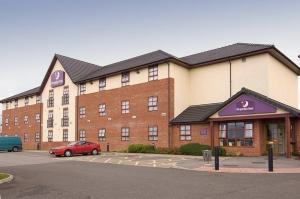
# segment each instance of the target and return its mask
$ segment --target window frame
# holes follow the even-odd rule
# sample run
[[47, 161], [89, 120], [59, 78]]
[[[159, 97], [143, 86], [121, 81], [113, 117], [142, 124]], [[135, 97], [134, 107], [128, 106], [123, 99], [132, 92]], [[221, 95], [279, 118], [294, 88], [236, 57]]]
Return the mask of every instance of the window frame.
[[125, 100], [121, 101], [121, 113], [124, 114], [129, 114], [130, 112], [130, 101], [128, 100]]
[[[179, 131], [179, 140], [182, 141], [192, 141], [192, 126], [189, 124], [182, 124], [184, 125], [180, 125], [179, 128], [180, 128]], [[185, 128], [182, 128], [183, 127]]]
[[79, 91], [80, 95], [82, 95], [86, 94], [86, 83], [82, 83], [84, 84], [80, 84], [79, 87]]
[[158, 80], [158, 66], [156, 65], [152, 65], [154, 66], [149, 66], [148, 69], [148, 81], [151, 81]]
[[128, 86], [130, 82], [130, 72], [124, 72], [126, 73], [122, 73], [121, 76], [121, 82], [122, 88], [124, 86]]
[[105, 90], [106, 86], [106, 78], [102, 78], [100, 79], [99, 80], [99, 91], [101, 91]]
[[29, 105], [29, 97], [25, 97], [24, 100], [24, 105], [27, 106]]
[[[98, 131], [98, 141], [102, 142], [105, 141], [106, 141], [106, 128], [100, 128]], [[100, 132], [101, 131], [102, 131], [104, 132]], [[103, 133], [103, 136], [102, 134]], [[101, 137], [100, 135], [101, 134]]]
[[[158, 141], [158, 126], [156, 125], [152, 125], [154, 126], [148, 126], [148, 141]], [[156, 129], [156, 131], [153, 130]]]
[[36, 132], [35, 135], [35, 141], [36, 143], [40, 142], [40, 132]]
[[68, 129], [63, 129], [63, 142], [68, 142]]
[[48, 136], [47, 139], [48, 137], [48, 142], [53, 142], [53, 130], [48, 130]]
[[28, 132], [25, 132], [24, 135], [24, 139], [23, 137], [24, 142], [29, 142], [29, 136]]
[[18, 126], [19, 124], [18, 116], [15, 116], [14, 119], [14, 126]]
[[79, 134], [79, 141], [86, 141], [86, 131], [84, 129], [80, 129]]
[[80, 107], [79, 110], [79, 118], [81, 119], [86, 117], [86, 107], [84, 106], [82, 107]]
[[121, 141], [129, 141], [130, 139], [130, 128], [128, 127], [122, 127], [121, 130]]
[[[148, 111], [151, 112], [158, 111], [158, 96], [149, 96], [148, 99]], [[152, 99], [156, 98], [156, 101]]]
[[106, 114], [106, 104], [104, 103], [100, 104], [98, 106], [98, 112], [100, 117], [102, 117], [106, 116], [107, 112]]
[[29, 117], [30, 116], [26, 115], [24, 117], [24, 124], [27, 125], [29, 124]]

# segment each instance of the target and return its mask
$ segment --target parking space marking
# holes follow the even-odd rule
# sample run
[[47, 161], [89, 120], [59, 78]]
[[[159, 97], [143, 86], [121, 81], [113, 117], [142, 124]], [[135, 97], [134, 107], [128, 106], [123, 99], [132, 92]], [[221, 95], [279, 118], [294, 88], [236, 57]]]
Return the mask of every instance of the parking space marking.
[[109, 161], [113, 158], [109, 158], [103, 162], [108, 163], [109, 163]]

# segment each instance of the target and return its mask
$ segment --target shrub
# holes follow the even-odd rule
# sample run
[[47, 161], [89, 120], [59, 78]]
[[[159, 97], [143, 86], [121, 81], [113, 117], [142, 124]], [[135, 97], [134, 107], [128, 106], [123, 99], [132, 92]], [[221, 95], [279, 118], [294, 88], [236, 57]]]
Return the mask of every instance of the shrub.
[[[219, 148], [219, 155], [222, 156], [226, 156], [226, 150], [224, 148], [220, 147]], [[215, 156], [215, 148], [213, 148], [212, 153], [213, 156]]]
[[152, 145], [135, 144], [130, 144], [132, 145], [129, 145], [128, 150], [129, 153], [154, 153], [155, 151], [155, 147]]
[[188, 144], [182, 145], [179, 149], [180, 154], [187, 155], [203, 156], [202, 155], [202, 151], [204, 150], [208, 150], [209, 148], [209, 146], [208, 145], [204, 145], [197, 143], [190, 143]]

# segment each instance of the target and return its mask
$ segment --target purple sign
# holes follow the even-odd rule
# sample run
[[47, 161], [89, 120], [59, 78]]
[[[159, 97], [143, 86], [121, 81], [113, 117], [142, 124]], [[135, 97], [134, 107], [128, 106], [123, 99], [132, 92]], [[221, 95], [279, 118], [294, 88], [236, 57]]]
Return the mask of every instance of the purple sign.
[[219, 116], [223, 116], [242, 115], [256, 114], [267, 113], [275, 113], [277, 109], [275, 107], [252, 96], [246, 95], [241, 95], [239, 97], [219, 111]]
[[65, 83], [65, 75], [64, 71], [58, 70], [54, 72], [53, 72], [51, 76], [51, 86], [52, 88], [64, 85]]

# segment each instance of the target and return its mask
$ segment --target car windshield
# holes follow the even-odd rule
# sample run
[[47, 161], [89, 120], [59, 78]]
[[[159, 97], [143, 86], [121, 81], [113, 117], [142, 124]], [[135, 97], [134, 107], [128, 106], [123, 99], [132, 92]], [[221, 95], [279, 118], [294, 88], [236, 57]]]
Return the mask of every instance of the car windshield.
[[68, 143], [68, 146], [73, 146], [77, 144], [79, 142], [72, 142]]

